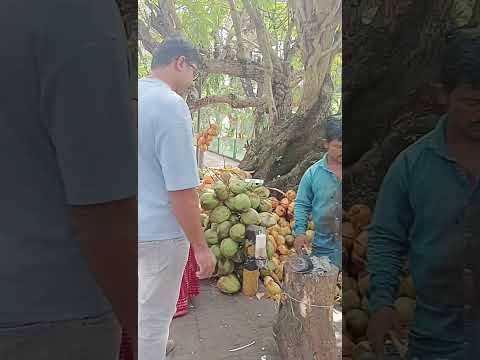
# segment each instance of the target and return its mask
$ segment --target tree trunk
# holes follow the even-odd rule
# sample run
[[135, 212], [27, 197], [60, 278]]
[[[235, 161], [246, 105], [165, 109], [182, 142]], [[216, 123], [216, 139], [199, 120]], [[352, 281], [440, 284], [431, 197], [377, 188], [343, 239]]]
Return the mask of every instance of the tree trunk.
[[344, 173], [343, 201], [346, 209], [354, 203], [364, 203], [373, 206], [384, 175], [394, 159], [400, 152], [434, 127], [438, 116], [445, 111], [438, 92], [438, 75], [440, 55], [443, 50], [446, 34], [456, 27], [452, 4], [456, 0], [428, 0], [420, 2], [405, 0], [398, 1], [378, 0], [357, 5], [352, 2], [344, 3], [343, 41], [346, 45], [343, 49], [344, 73], [343, 90], [344, 136], [347, 144], [343, 156], [344, 165], [347, 169]]
[[288, 120], [276, 126], [264, 131], [253, 141], [239, 165], [241, 169], [255, 172], [252, 176], [266, 180], [266, 185], [285, 190], [296, 189], [306, 169], [321, 158], [324, 150], [322, 141], [324, 134], [323, 121], [330, 112], [330, 105], [333, 88], [330, 80], [330, 84], [324, 86], [322, 94], [315, 105], [307, 112], [303, 114], [297, 114], [290, 116]]
[[[323, 150], [323, 120], [329, 115], [333, 88], [330, 71], [332, 64], [333, 57], [339, 49], [333, 40], [340, 23], [339, 13], [340, 9], [338, 0], [321, 5], [318, 0], [292, 1], [290, 5], [294, 9], [293, 14], [302, 39], [301, 48], [305, 43], [312, 42], [317, 45], [320, 40], [321, 46], [312, 47], [310, 43], [304, 53], [308, 59], [305, 71], [309, 72], [308, 78], [312, 77], [304, 89], [304, 95], [303, 106], [299, 113], [292, 115], [291, 89], [285, 87], [289, 82], [290, 70], [283, 71], [275, 68], [273, 83], [275, 101], [279, 120], [276, 125], [272, 126], [253, 141], [240, 165], [242, 169], [255, 172], [253, 176], [266, 180], [266, 184], [285, 190], [297, 187], [301, 177], [308, 167], [321, 158]], [[322, 16], [311, 16], [311, 14], [321, 14]], [[330, 37], [332, 42], [325, 41]], [[308, 26], [302, 23], [308, 21]], [[328, 33], [324, 33], [326, 28]]]
[[327, 274], [304, 274], [293, 272], [288, 261], [285, 267], [285, 275], [284, 288], [288, 296], [285, 304], [281, 304], [277, 318], [273, 328], [274, 336], [278, 345], [281, 359], [286, 360], [337, 360], [337, 350], [333, 318], [334, 296], [336, 292], [338, 269], [334, 268]]

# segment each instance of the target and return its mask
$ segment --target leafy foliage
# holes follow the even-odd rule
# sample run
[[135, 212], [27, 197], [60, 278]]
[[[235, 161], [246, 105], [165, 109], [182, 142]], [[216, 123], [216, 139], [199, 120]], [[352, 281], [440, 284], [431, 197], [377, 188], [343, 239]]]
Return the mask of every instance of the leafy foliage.
[[[212, 56], [229, 48], [237, 52], [237, 41], [230, 12], [228, 0], [174, 0], [175, 10], [185, 36], [197, 46]], [[215, 104], [201, 109], [192, 115], [195, 132], [205, 130], [212, 121], [220, 125], [219, 143], [213, 141], [211, 148], [241, 159], [245, 151], [244, 146], [246, 142], [252, 139], [256, 120], [255, 109], [232, 109], [229, 105]], [[289, 30], [291, 34], [290, 46], [298, 35], [286, 0], [252, 0], [252, 5], [258, 9], [269, 34], [272, 47], [282, 61], [285, 57], [284, 48]], [[246, 96], [240, 78], [219, 74], [211, 74], [206, 78], [201, 80], [201, 97], [216, 95], [235, 95], [241, 97]], [[258, 61], [261, 57], [254, 25], [246, 13], [242, 0], [236, 0], [236, 10], [240, 16], [243, 42], [251, 61]], [[139, 17], [149, 28], [149, 33], [153, 40], [160, 42], [162, 38], [152, 25], [152, 9], [156, 9], [162, 0], [139, 0]], [[331, 76], [335, 86], [335, 94], [332, 104], [332, 112], [336, 113], [341, 111], [341, 56], [337, 56], [333, 65]], [[145, 50], [140, 41], [138, 56], [138, 76], [143, 77], [148, 74], [152, 55]], [[297, 48], [288, 65], [295, 72], [301, 72], [304, 67], [302, 52]], [[293, 110], [295, 112], [303, 97], [303, 84], [301, 80], [292, 90]], [[253, 82], [254, 90], [258, 84]]]

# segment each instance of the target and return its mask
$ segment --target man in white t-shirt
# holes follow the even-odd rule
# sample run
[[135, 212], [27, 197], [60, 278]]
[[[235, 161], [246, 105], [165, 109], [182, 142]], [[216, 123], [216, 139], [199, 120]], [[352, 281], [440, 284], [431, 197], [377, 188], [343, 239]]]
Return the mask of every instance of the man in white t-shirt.
[[170, 324], [175, 312], [183, 271], [187, 261], [189, 246], [193, 247], [199, 268], [198, 277], [203, 278], [210, 277], [215, 268], [215, 258], [207, 246], [200, 223], [200, 212], [198, 196], [195, 188], [200, 184], [193, 143], [192, 121], [188, 106], [180, 94], [184, 94], [192, 84], [198, 74], [198, 68], [201, 60], [198, 51], [188, 42], [179, 38], [164, 41], [153, 55], [150, 77], [139, 80], [139, 99], [138, 114], [139, 136], [138, 163], [139, 201], [139, 338], [139, 360], [163, 360], [165, 356]]

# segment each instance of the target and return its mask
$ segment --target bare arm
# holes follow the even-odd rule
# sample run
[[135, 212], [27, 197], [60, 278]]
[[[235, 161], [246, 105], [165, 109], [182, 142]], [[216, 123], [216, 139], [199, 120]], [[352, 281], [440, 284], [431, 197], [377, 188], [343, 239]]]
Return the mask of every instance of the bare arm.
[[137, 262], [137, 198], [124, 199], [103, 204], [83, 206], [72, 206], [72, 214], [74, 229], [82, 245], [82, 249], [88, 260], [90, 267], [105, 295], [111, 303], [114, 311], [121, 324], [125, 328], [136, 344], [137, 332], [137, 309], [138, 277]]
[[187, 189], [185, 190], [173, 191], [169, 192], [172, 209], [177, 219], [192, 247], [200, 268], [198, 275], [201, 278], [209, 277], [215, 269], [215, 259], [213, 254], [211, 253], [205, 240], [200, 221], [200, 211], [198, 194], [195, 189]]

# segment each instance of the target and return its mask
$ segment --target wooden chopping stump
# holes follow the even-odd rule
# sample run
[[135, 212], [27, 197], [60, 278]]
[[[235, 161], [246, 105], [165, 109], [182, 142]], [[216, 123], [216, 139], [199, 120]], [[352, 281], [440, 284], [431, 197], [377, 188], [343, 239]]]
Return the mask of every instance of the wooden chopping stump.
[[332, 265], [332, 270], [327, 273], [302, 274], [293, 271], [288, 260], [285, 266], [284, 291], [288, 294], [285, 305], [281, 303], [276, 321], [273, 327], [273, 333], [279, 349], [281, 360], [337, 360], [337, 350], [333, 318], [333, 310], [338, 274], [339, 269]]

